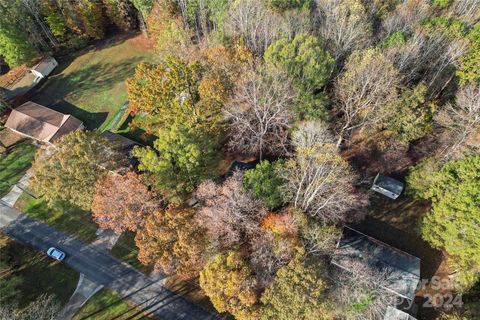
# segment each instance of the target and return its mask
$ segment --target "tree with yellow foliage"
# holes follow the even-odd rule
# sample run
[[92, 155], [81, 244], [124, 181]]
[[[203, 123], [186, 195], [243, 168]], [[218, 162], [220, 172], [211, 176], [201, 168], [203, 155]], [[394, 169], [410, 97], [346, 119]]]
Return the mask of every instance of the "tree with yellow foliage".
[[228, 312], [235, 316], [236, 319], [258, 319], [257, 308], [257, 294], [255, 290], [256, 282], [252, 275], [251, 269], [247, 263], [238, 252], [233, 251], [226, 254], [219, 254], [209, 261], [200, 274], [200, 283], [201, 287], [209, 297], [217, 311], [222, 312]]

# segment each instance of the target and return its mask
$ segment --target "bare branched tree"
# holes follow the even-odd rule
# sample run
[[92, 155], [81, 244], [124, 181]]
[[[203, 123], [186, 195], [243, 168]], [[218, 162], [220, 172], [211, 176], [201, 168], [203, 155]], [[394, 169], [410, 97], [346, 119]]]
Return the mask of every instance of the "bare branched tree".
[[317, 123], [317, 126], [311, 125], [302, 125], [293, 134], [293, 142], [296, 152], [294, 156], [279, 170], [279, 174], [287, 181], [283, 188], [286, 199], [295, 207], [301, 209], [308, 214], [324, 222], [342, 222], [354, 219], [348, 213], [357, 206], [364, 205], [364, 198], [358, 194], [353, 186], [355, 177], [348, 164], [340, 155], [338, 149], [333, 142], [333, 136], [327, 133], [324, 124]]
[[333, 299], [337, 301], [343, 315], [345, 310], [354, 305], [361, 305], [364, 307], [354, 312], [350, 312], [346, 319], [359, 320], [374, 320], [383, 319], [388, 306], [393, 306], [397, 302], [394, 294], [385, 289], [390, 281], [391, 275], [391, 270], [386, 269], [380, 270], [373, 267], [365, 261], [351, 259], [348, 261], [343, 261], [345, 270], [338, 268], [332, 274], [333, 281], [335, 285], [332, 294]]
[[341, 235], [341, 231], [334, 225], [321, 225], [316, 223], [314, 224], [312, 223], [303, 233], [303, 237], [304, 245], [306, 253], [310, 254], [314, 256], [328, 256], [332, 254], [336, 248], [336, 244]]
[[462, 21], [466, 22], [472, 25], [476, 23], [480, 20], [480, 0], [455, 0], [451, 7], [451, 12], [460, 17], [461, 17]]
[[260, 286], [264, 287], [272, 281], [278, 269], [287, 264], [294, 256], [296, 252], [294, 247], [293, 238], [281, 237], [276, 236], [272, 232], [262, 229], [261, 232], [254, 236], [251, 241], [251, 247], [250, 262], [259, 282]]
[[442, 135], [445, 148], [442, 152], [442, 155], [447, 158], [455, 157], [469, 151], [480, 150], [480, 143], [477, 141], [480, 134], [480, 86], [477, 84], [472, 84], [460, 89], [457, 93], [456, 98], [456, 102], [447, 104], [443, 110], [439, 112], [436, 118], [436, 122], [442, 127], [444, 131]]
[[412, 30], [417, 25], [419, 21], [428, 17], [431, 12], [429, 3], [425, 0], [404, 0], [394, 8], [396, 9], [390, 13], [383, 21], [382, 26], [386, 36], [387, 36], [395, 32], [408, 32]]
[[263, 1], [252, 0], [234, 1], [227, 14], [225, 26], [227, 35], [236, 38], [242, 38], [245, 42], [248, 48], [258, 55], [262, 55], [269, 45], [282, 36], [282, 20], [280, 15], [269, 10], [265, 5]]
[[334, 55], [336, 61], [344, 57], [350, 52], [367, 47], [371, 43], [372, 33], [372, 28], [365, 9], [360, 0], [315, 0], [315, 7], [317, 8], [316, 15], [316, 21], [320, 36], [326, 40], [327, 44]]
[[463, 39], [451, 39], [446, 35], [439, 32], [435, 32], [427, 35], [419, 29], [404, 45], [389, 48], [384, 51], [384, 55], [393, 63], [403, 77], [403, 82], [408, 85], [419, 81], [423, 81], [427, 84], [430, 98], [436, 98], [455, 76], [455, 69], [460, 62], [460, 58], [468, 51], [468, 41]]
[[247, 154], [258, 155], [261, 159], [265, 153], [272, 154], [281, 154], [285, 152], [288, 135], [288, 130], [292, 120], [292, 114], [290, 107], [295, 98], [295, 94], [287, 77], [282, 74], [274, 75], [261, 75], [255, 72], [251, 72], [246, 77], [243, 83], [239, 84], [232, 100], [225, 109], [226, 118], [230, 121], [230, 138], [229, 147], [233, 150]]
[[375, 129], [385, 118], [388, 114], [387, 106], [397, 98], [397, 90], [400, 80], [399, 73], [390, 61], [388, 61], [380, 51], [376, 49], [369, 49], [364, 51], [355, 51], [348, 59], [345, 67], [345, 71], [338, 79], [335, 85], [335, 95], [337, 102], [338, 109], [342, 115], [337, 146], [356, 128], [364, 128], [366, 127]]
[[211, 181], [202, 182], [197, 189], [196, 196], [200, 202], [200, 207], [197, 218], [200, 225], [206, 229], [213, 246], [225, 249], [231, 248], [244, 242], [251, 235], [258, 233], [259, 223], [260, 219], [267, 213], [259, 200], [254, 199], [247, 193], [242, 191], [242, 180], [243, 176], [240, 172], [236, 172], [233, 176], [227, 179], [222, 185], [218, 185]]

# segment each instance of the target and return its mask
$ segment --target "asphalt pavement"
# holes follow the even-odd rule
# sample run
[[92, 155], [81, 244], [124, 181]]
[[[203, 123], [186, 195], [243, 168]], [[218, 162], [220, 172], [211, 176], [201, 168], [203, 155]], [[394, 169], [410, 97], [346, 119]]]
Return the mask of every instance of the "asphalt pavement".
[[216, 319], [217, 315], [208, 312], [196, 305], [186, 300], [180, 295], [172, 292], [163, 286], [165, 279], [160, 276], [147, 276], [125, 263], [115, 258], [106, 250], [94, 244], [87, 244], [63, 233], [38, 220], [29, 217], [17, 210], [0, 203], [0, 227], [2, 231], [13, 238], [42, 252], [46, 252], [49, 247], [54, 246], [65, 252], [66, 256], [64, 263], [93, 281], [115, 291], [123, 298], [129, 299], [148, 313], [152, 314], [163, 320], [186, 319], [193, 320]]

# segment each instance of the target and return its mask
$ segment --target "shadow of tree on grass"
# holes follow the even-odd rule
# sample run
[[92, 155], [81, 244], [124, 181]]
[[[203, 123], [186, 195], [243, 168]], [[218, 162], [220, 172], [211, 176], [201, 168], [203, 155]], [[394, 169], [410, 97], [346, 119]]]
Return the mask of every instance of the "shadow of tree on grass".
[[[51, 107], [56, 110], [64, 113], [68, 113], [72, 106], [90, 113], [111, 112], [116, 110], [121, 107], [121, 101], [116, 100], [125, 100], [126, 96], [126, 91], [123, 84], [126, 79], [134, 73], [135, 67], [144, 59], [141, 57], [136, 57], [124, 60], [120, 63], [116, 63], [104, 62], [87, 65], [68, 73], [61, 73], [49, 78], [47, 82], [37, 93], [32, 96], [32, 100], [40, 104]], [[98, 128], [100, 124], [97, 117], [92, 117], [81, 118], [89, 129]], [[78, 110], [77, 115], [70, 113], [76, 116], [81, 113]]]

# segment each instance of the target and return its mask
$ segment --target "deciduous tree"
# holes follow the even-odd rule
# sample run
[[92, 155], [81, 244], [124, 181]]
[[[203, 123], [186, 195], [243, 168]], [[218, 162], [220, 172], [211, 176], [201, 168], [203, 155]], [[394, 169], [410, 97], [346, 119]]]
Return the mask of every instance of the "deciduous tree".
[[187, 128], [181, 124], [175, 124], [168, 128], [163, 128], [158, 131], [158, 138], [154, 143], [154, 148], [148, 147], [135, 147], [132, 153], [140, 161], [139, 169], [147, 172], [154, 179], [157, 190], [172, 201], [176, 202], [194, 189], [197, 184], [211, 176], [216, 164], [217, 154], [215, 139], [205, 133]]
[[225, 21], [226, 35], [236, 39], [242, 39], [250, 50], [257, 55], [261, 56], [272, 42], [284, 37], [292, 38], [297, 34], [306, 32], [309, 26], [304, 15], [287, 14], [283, 16], [269, 9], [264, 3], [264, 1], [249, 0], [237, 1], [230, 4]]
[[104, 38], [105, 34], [105, 18], [103, 14], [100, 0], [83, 0], [75, 3], [75, 8], [82, 26], [82, 31], [91, 38], [100, 39]]
[[308, 320], [309, 319], [324, 320], [332, 318], [327, 302], [328, 299], [326, 291], [328, 285], [327, 280], [322, 277], [327, 272], [325, 266], [321, 263], [306, 259], [300, 256], [298, 256], [287, 265], [279, 269], [277, 273], [274, 281], [265, 291], [261, 297], [262, 306], [261, 311], [261, 319], [295, 320], [300, 319]]
[[[168, 127], [178, 122], [187, 128], [200, 128], [204, 131], [214, 134], [218, 133], [221, 114], [218, 104], [212, 104], [200, 103], [199, 88], [202, 75], [201, 65], [197, 62], [187, 63], [177, 58], [170, 57], [157, 65], [142, 63], [135, 69], [135, 75], [126, 81], [131, 112], [144, 112], [150, 115], [147, 124], [147, 130], [155, 133], [155, 129]], [[222, 85], [217, 90], [222, 91]]]
[[292, 91], [290, 80], [281, 74], [275, 75], [264, 75], [254, 72], [250, 72], [242, 83], [238, 85], [233, 98], [228, 104], [224, 111], [230, 123], [229, 132], [229, 147], [236, 151], [248, 154], [257, 155], [262, 159], [264, 154], [280, 154], [285, 153], [289, 127], [292, 120], [292, 113], [289, 108], [296, 95]]
[[428, 1], [422, 0], [404, 0], [396, 6], [394, 10], [388, 14], [382, 22], [382, 27], [386, 35], [390, 35], [396, 32], [408, 33], [412, 31], [418, 23], [424, 19], [428, 18], [431, 13], [431, 8]]
[[251, 270], [247, 263], [238, 252], [229, 252], [226, 254], [218, 254], [213, 259], [208, 262], [200, 274], [200, 285], [212, 302], [217, 311], [222, 312], [228, 312], [235, 316], [236, 319], [257, 319], [256, 306], [258, 298], [257, 293], [255, 289], [256, 283]]
[[196, 210], [192, 208], [186, 208], [174, 206], [170, 206], [163, 211], [157, 211], [148, 217], [144, 227], [140, 229], [135, 238], [135, 242], [139, 250], [138, 259], [144, 264], [154, 266], [154, 270], [161, 270], [168, 274], [179, 274], [187, 277], [196, 275], [202, 268], [204, 264], [205, 249], [207, 242], [204, 231], [197, 223], [195, 219]]
[[355, 176], [346, 161], [340, 155], [333, 142], [333, 137], [322, 123], [307, 123], [294, 132], [292, 140], [295, 147], [295, 153], [294, 157], [286, 161], [285, 165], [279, 171], [281, 177], [287, 181], [283, 188], [286, 201], [291, 203], [294, 207], [302, 210], [311, 216], [323, 222], [342, 222], [353, 219], [353, 216], [349, 216], [349, 212], [355, 207], [364, 204], [363, 199], [353, 186]]
[[345, 270], [338, 268], [332, 272], [330, 276], [335, 284], [331, 291], [334, 305], [337, 306], [336, 311], [336, 316], [343, 316], [347, 319], [357, 320], [370, 320], [383, 319], [388, 306], [396, 306], [396, 295], [390, 291], [385, 289], [394, 278], [390, 269], [386, 268], [382, 269], [378, 269], [369, 262], [367, 256], [362, 261], [354, 258], [341, 260]]
[[426, 96], [427, 92], [427, 88], [425, 84], [421, 84], [412, 89], [406, 89], [397, 100], [393, 102], [391, 107], [392, 113], [388, 127], [401, 142], [409, 142], [421, 138], [432, 130], [433, 122], [433, 116], [437, 106], [431, 102], [427, 101]]
[[315, 3], [317, 10], [316, 15], [319, 33], [323, 39], [327, 40], [327, 45], [333, 53], [336, 61], [341, 60], [351, 52], [355, 50], [363, 49], [371, 43], [372, 31], [372, 27], [367, 15], [364, 7], [361, 1], [357, 0], [317, 0]]
[[252, 198], [250, 195], [242, 190], [242, 174], [238, 172], [226, 180], [222, 185], [218, 185], [211, 181], [207, 181], [203, 183], [198, 187], [195, 195], [199, 199], [201, 207], [199, 208], [198, 219], [199, 223], [206, 229], [213, 246], [222, 249], [229, 249], [246, 241], [254, 235], [260, 227], [259, 223], [262, 217], [266, 214], [266, 210], [260, 201]]
[[456, 69], [460, 63], [461, 59], [468, 50], [469, 41], [463, 37], [455, 37], [451, 34], [457, 34], [447, 27], [429, 27], [427, 24], [418, 28], [408, 39], [404, 44], [387, 48], [384, 52], [385, 57], [392, 62], [399, 72], [402, 77], [403, 83], [412, 86], [422, 81], [428, 86], [428, 99], [436, 99], [451, 82], [455, 75]]
[[463, 154], [473, 152], [480, 149], [480, 144], [478, 141], [478, 136], [480, 133], [480, 85], [476, 84], [471, 84], [460, 89], [456, 95], [455, 103], [448, 103], [439, 113], [436, 118], [437, 123], [441, 125], [444, 129], [443, 136], [443, 143], [445, 148], [441, 154], [447, 158], [457, 157]]
[[338, 79], [335, 85], [335, 95], [338, 102], [337, 106], [341, 114], [341, 126], [339, 130], [339, 138], [337, 146], [342, 142], [353, 129], [360, 128], [365, 128], [374, 129], [381, 125], [389, 113], [385, 106], [393, 102], [397, 99], [397, 88], [399, 84], [399, 73], [390, 61], [388, 61], [380, 51], [376, 49], [367, 49], [367, 50], [354, 52], [348, 59], [345, 67], [345, 71]]
[[[22, 25], [19, 21], [26, 21], [21, 19], [29, 19], [28, 13], [26, 13], [21, 3], [16, 0], [12, 2], [4, 2], [0, 3], [0, 52], [10, 67], [14, 67], [24, 63], [30, 62], [38, 52], [34, 45], [33, 45], [26, 29]], [[21, 16], [25, 14], [25, 18]]]
[[92, 206], [92, 213], [94, 221], [103, 229], [112, 229], [115, 233], [120, 234], [126, 230], [135, 231], [143, 226], [145, 220], [158, 206], [158, 202], [155, 198], [153, 193], [149, 191], [147, 186], [142, 183], [140, 176], [130, 170], [123, 175], [113, 174], [108, 174], [97, 181]]
[[[463, 85], [472, 82], [480, 83], [480, 24], [476, 24], [470, 31], [467, 36], [469, 43], [468, 52], [461, 58], [461, 62], [458, 67], [457, 74], [460, 79], [460, 84]], [[480, 9], [479, 12], [480, 15]]]
[[120, 30], [125, 31], [129, 31], [136, 27], [136, 19], [134, 15], [135, 12], [133, 8], [132, 3], [128, 0], [103, 0], [103, 4], [105, 8], [105, 13], [109, 20], [113, 22]]
[[54, 146], [49, 146], [46, 150], [40, 149], [35, 158], [32, 168], [31, 186], [35, 193], [44, 198], [50, 206], [58, 200], [66, 201], [84, 210], [89, 210], [93, 199], [96, 181], [110, 170], [118, 169], [124, 162], [123, 156], [115, 150], [115, 145], [102, 136], [97, 132], [92, 132], [78, 130], [65, 135], [56, 141]]

